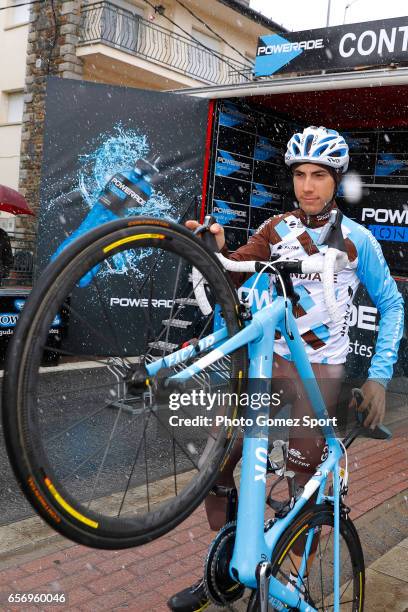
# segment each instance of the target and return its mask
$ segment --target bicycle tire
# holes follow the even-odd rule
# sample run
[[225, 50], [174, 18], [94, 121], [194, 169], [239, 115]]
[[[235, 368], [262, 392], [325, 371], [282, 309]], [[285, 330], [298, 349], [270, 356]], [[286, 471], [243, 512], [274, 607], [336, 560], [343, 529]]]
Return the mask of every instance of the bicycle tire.
[[[342, 515], [340, 519], [341, 582], [340, 589], [340, 611], [362, 612], [364, 605], [365, 571], [363, 552], [357, 531], [351, 520]], [[293, 546], [306, 538], [310, 528], [331, 530], [334, 525], [334, 510], [332, 505], [320, 504], [302, 512], [293, 524], [289, 526], [276, 545], [271, 562], [271, 573], [286, 586], [290, 569], [294, 568], [290, 555]], [[322, 572], [330, 573], [332, 568], [333, 554], [330, 538], [330, 534], [320, 535], [315, 558], [309, 571], [309, 578], [304, 580], [305, 600], [319, 610], [325, 610], [332, 607], [333, 581], [331, 576], [325, 579], [322, 575], [320, 581], [316, 577], [316, 568]], [[258, 612], [260, 608], [258, 591], [254, 590], [249, 598], [247, 612]], [[323, 552], [326, 556], [322, 562], [322, 546], [326, 546]], [[267, 610], [276, 610], [270, 602]], [[349, 555], [349, 565], [345, 564]], [[326, 538], [323, 543], [322, 537]]]
[[[40, 387], [43, 379], [49, 380], [51, 375], [41, 365], [48, 345], [46, 338], [55, 316], [62, 306], [70, 308], [71, 325], [76, 316], [70, 301], [81, 279], [89, 272], [99, 292], [101, 281], [96, 282], [96, 266], [107, 266], [107, 248], [111, 257], [135, 254], [136, 242], [147, 262], [157, 249], [162, 265], [176, 257], [199, 269], [221, 310], [229, 337], [238, 332], [242, 325], [238, 315], [238, 298], [232, 283], [214, 255], [188, 230], [166, 220], [138, 217], [111, 222], [89, 232], [64, 250], [56, 260], [48, 265], [26, 302], [13, 337], [6, 362], [3, 389], [3, 423], [7, 448], [12, 467], [23, 492], [36, 511], [54, 529], [78, 543], [98, 548], [117, 549], [141, 545], [170, 531], [191, 514], [208, 493], [229, 453], [235, 431], [233, 427], [219, 427], [215, 434], [211, 433], [213, 447], [211, 456], [203, 458], [203, 463], [180, 492], [175, 470], [175, 496], [156, 503], [158, 508], [151, 509], [147, 499], [147, 512], [121, 517], [123, 501], [117, 516], [112, 518], [112, 511], [104, 508], [105, 498], [100, 496], [97, 511], [85, 506], [74, 486], [69, 490], [47, 455], [60, 459], [59, 439], [51, 453], [46, 445], [50, 446], [44, 410], [36, 407], [41, 401], [49, 412], [58, 412], [58, 418], [70, 418], [77, 408], [75, 397], [82, 379], [73, 373], [74, 383], [67, 383], [70, 393], [74, 395], [70, 405], [72, 412], [64, 409], [63, 400], [56, 400], [52, 392], [60, 394], [59, 381], [68, 381], [68, 375], [58, 371], [53, 389], [43, 401]], [[247, 348], [243, 347], [230, 356], [228, 371], [232, 381], [245, 381], [247, 369]], [[103, 355], [98, 373], [86, 372], [83, 378], [101, 377], [109, 360]], [[68, 450], [75, 454], [81, 442], [80, 438], [65, 443]], [[229, 414], [235, 416], [236, 406], [225, 407]], [[83, 410], [87, 409], [86, 384], [84, 390]], [[63, 430], [64, 440], [73, 435], [72, 428], [68, 434]], [[97, 429], [101, 424], [94, 418], [91, 423]], [[145, 437], [145, 458], [150, 449]], [[112, 326], [112, 338], [116, 337], [117, 327]], [[147, 496], [151, 484], [146, 476]], [[179, 451], [173, 440], [173, 455]], [[118, 467], [117, 480], [124, 477]], [[153, 409], [143, 422], [149, 422]], [[110, 471], [113, 486], [118, 486]], [[128, 367], [128, 358], [126, 354], [123, 360]], [[93, 437], [97, 438], [102, 432], [97, 431]], [[93, 456], [88, 463], [97, 462]], [[143, 435], [147, 436], [145, 423]], [[89, 392], [89, 403], [93, 395]]]

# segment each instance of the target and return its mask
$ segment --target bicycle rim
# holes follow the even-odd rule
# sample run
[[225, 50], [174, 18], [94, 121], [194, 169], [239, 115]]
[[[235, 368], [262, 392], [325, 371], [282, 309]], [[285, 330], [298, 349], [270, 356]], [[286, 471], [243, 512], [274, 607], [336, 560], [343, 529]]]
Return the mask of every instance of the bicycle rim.
[[[300, 557], [300, 551], [304, 551], [308, 535], [312, 534], [312, 549], [316, 548], [314, 558], [308, 565], [307, 575], [301, 576], [298, 586], [302, 592], [301, 597], [319, 611], [328, 612], [334, 609], [333, 587], [334, 581], [333, 547], [334, 531], [334, 513], [331, 507], [321, 505], [304, 512], [284, 534], [275, 549], [272, 562], [272, 575], [287, 587], [290, 575], [296, 575], [298, 563], [295, 563], [295, 556]], [[340, 524], [340, 596], [339, 609], [343, 612], [362, 612], [364, 604], [364, 586], [365, 582], [364, 559], [358, 535], [352, 522], [348, 519], [341, 517]], [[258, 594], [255, 590], [251, 596], [248, 607], [249, 612], [260, 610]], [[277, 609], [270, 602], [268, 610], [273, 611]], [[293, 591], [297, 585], [293, 580]]]
[[[68, 247], [47, 270], [27, 301], [16, 331], [6, 365], [3, 398], [3, 418], [10, 459], [22, 488], [32, 505], [52, 527], [79, 543], [106, 548], [122, 548], [142, 544], [171, 530], [197, 507], [210, 489], [229, 450], [234, 431], [229, 425], [185, 427], [169, 426], [171, 392], [165, 390], [162, 382], [182, 370], [183, 364], [171, 364], [171, 356], [193, 335], [200, 343], [196, 349], [185, 347], [188, 366], [212, 350], [214, 313], [204, 316], [195, 305], [191, 271], [193, 265], [202, 273], [208, 302], [220, 308], [227, 338], [240, 330], [235, 290], [211, 253], [189, 231], [164, 221], [140, 218], [109, 223]], [[169, 391], [190, 392], [233, 393], [236, 399], [246, 374], [246, 349], [242, 348]], [[208, 415], [206, 406], [181, 406], [176, 414], [185, 419]], [[216, 403], [218, 416], [235, 417], [238, 401]], [[43, 367], [44, 361], [58, 354], [59, 364], [53, 368]]]

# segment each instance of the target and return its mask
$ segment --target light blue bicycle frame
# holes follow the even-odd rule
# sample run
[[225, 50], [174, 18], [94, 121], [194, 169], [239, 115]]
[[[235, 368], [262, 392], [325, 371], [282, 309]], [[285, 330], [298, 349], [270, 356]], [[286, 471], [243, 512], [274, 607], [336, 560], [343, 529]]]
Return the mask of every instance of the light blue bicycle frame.
[[[328, 446], [328, 456], [305, 486], [303, 492], [290, 512], [283, 519], [278, 519], [268, 531], [264, 532], [264, 516], [266, 492], [266, 477], [268, 446], [268, 427], [245, 428], [235, 546], [230, 566], [231, 577], [250, 588], [257, 588], [256, 569], [260, 562], [271, 560], [273, 550], [279, 539], [317, 489], [317, 503], [327, 500], [334, 502], [334, 583], [333, 587], [334, 603], [334, 612], [339, 612], [340, 584], [340, 539], [339, 535], [340, 511], [339, 461], [344, 454], [331, 425], [322, 427]], [[254, 312], [252, 320], [240, 331], [229, 339], [226, 328], [222, 327], [199, 342], [200, 351], [215, 347], [210, 352], [173, 377], [185, 380], [198, 373], [211, 364], [247, 344], [250, 358], [249, 381], [256, 379], [258, 387], [262, 379], [262, 392], [270, 393], [272, 374], [272, 349], [277, 326], [284, 336], [317, 418], [327, 419], [328, 415], [321, 393], [301, 340], [293, 314], [290, 301], [285, 302], [283, 297], [277, 296], [272, 303]], [[307, 612], [316, 612], [315, 608], [300, 598], [298, 592], [292, 591], [271, 575], [269, 583], [269, 601], [277, 609], [284, 609], [283, 604]], [[149, 375], [153, 376], [163, 367], [171, 367], [184, 362], [198, 350], [194, 346], [189, 346], [147, 365]], [[301, 586], [314, 533], [312, 528], [307, 538], [297, 585]], [[333, 473], [333, 497], [323, 495], [329, 473]], [[260, 416], [269, 417], [269, 407], [254, 410], [254, 421]]]

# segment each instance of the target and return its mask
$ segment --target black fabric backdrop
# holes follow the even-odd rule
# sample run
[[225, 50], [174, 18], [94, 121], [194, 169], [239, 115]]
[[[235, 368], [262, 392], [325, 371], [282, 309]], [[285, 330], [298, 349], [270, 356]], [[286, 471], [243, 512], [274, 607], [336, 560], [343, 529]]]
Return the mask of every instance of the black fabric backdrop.
[[[38, 252], [38, 269], [42, 271], [61, 242], [76, 229], [89, 212], [106, 182], [117, 172], [132, 168], [138, 158], [158, 159], [159, 175], [154, 185], [154, 193], [143, 209], [128, 212], [178, 220], [192, 204], [187, 216], [194, 214], [193, 199], [201, 195], [208, 108], [208, 101], [180, 95], [151, 91], [140, 90], [50, 77], [47, 88], [45, 131], [40, 200]], [[92, 353], [94, 348], [90, 329], [71, 317], [63, 347], [75, 353]], [[71, 303], [79, 313], [91, 319], [96, 330], [104, 331], [104, 324], [97, 301], [91, 297], [90, 288], [75, 288]], [[109, 303], [109, 291], [112, 296], [132, 297], [132, 288], [129, 276], [122, 271], [101, 279], [107, 303]], [[122, 307], [111, 315], [122, 322], [121, 328], [124, 337], [118, 339], [128, 346], [129, 350], [137, 349], [137, 337], [131, 339], [131, 319], [136, 326], [139, 318], [134, 311], [139, 309]], [[172, 286], [171, 269], [162, 275], [160, 297], [165, 299]], [[96, 350], [109, 352], [109, 341], [105, 347], [98, 346]], [[122, 320], [129, 320], [128, 329]]]

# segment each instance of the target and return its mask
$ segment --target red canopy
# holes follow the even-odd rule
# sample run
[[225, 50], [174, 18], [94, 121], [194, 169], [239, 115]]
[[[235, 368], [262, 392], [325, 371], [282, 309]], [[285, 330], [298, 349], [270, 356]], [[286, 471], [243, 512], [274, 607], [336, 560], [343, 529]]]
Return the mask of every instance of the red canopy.
[[25, 214], [30, 215], [35, 215], [30, 209], [24, 197], [15, 190], [0, 184], [0, 210], [16, 215], [21, 215]]

